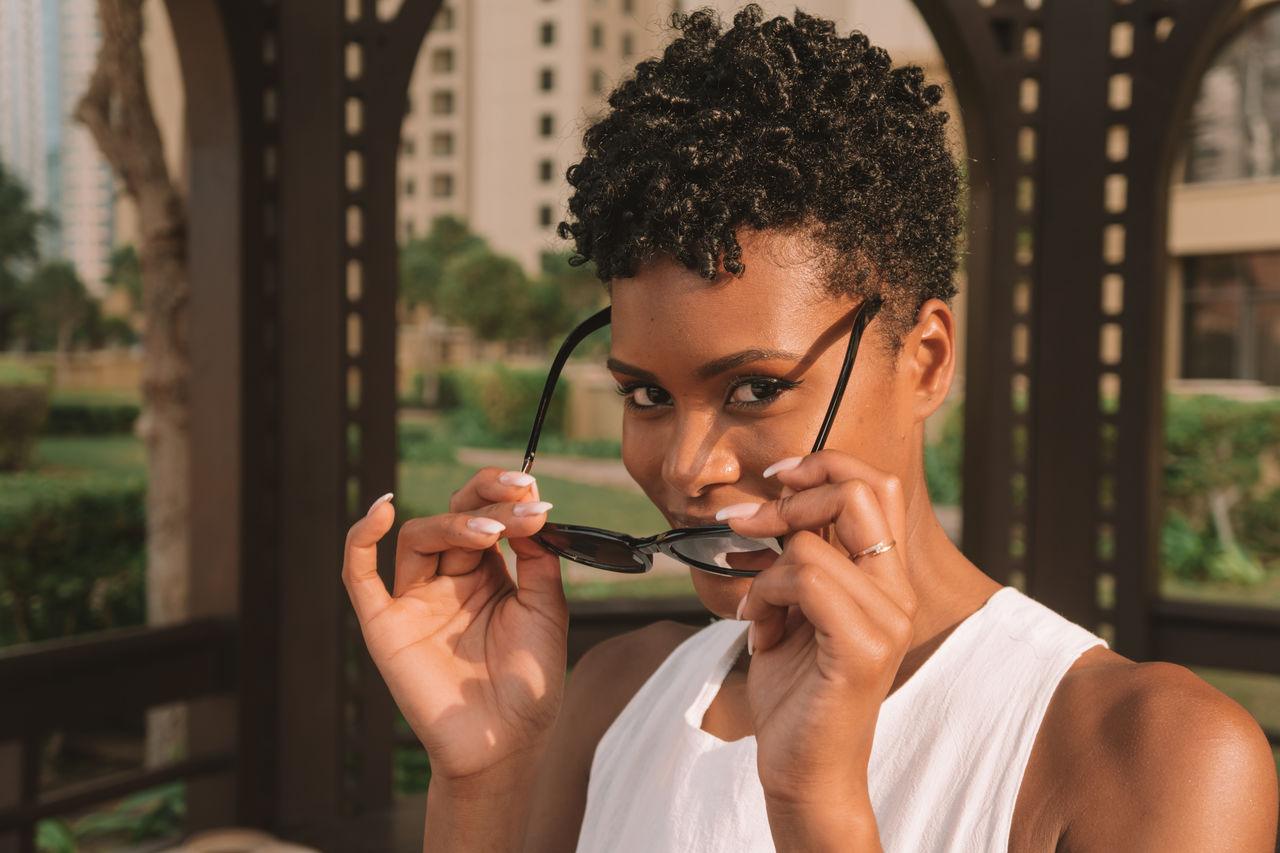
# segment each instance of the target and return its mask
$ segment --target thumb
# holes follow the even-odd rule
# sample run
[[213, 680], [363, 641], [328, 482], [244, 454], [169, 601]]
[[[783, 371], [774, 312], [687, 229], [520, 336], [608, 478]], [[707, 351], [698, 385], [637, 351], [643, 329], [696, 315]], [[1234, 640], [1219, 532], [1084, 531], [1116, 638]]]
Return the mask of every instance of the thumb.
[[525, 605], [541, 609], [550, 607], [557, 614], [568, 611], [561, 574], [559, 558], [529, 538], [510, 538], [508, 542], [517, 559], [518, 600]]

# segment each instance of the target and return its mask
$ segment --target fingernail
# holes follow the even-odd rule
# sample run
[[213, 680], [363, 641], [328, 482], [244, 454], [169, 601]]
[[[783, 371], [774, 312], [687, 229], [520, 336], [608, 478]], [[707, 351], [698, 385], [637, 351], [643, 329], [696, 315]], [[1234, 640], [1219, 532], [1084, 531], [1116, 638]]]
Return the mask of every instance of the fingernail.
[[395, 493], [389, 492], [376, 500], [370, 507], [366, 514], [367, 515], [371, 514], [371, 513], [383, 504], [392, 499]]
[[740, 621], [742, 620], [742, 615], [747, 601], [747, 597], [748, 596], [744, 595], [741, 600], [737, 608], [736, 614], [735, 618]]
[[506, 471], [498, 476], [499, 482], [505, 485], [519, 487], [526, 487], [535, 483], [535, 478], [531, 475], [526, 473], [515, 471]]
[[519, 517], [523, 517], [541, 514], [548, 512], [554, 505], [548, 502], [527, 502], [525, 503], [517, 503], [512, 510], [513, 515]]
[[790, 470], [795, 468], [802, 462], [804, 457], [800, 456], [796, 456], [783, 459], [766, 468], [762, 476], [765, 478], [769, 478], [780, 472]]
[[751, 622], [748, 629], [747, 636], [747, 650], [749, 656], [753, 656], [755, 647], [754, 635], [756, 626], [756, 622]]
[[491, 535], [500, 533], [506, 529], [502, 523], [494, 519], [482, 517], [474, 517], [467, 521], [467, 527], [473, 531]]
[[717, 521], [723, 521], [733, 519], [743, 519], [752, 517], [758, 512], [761, 504], [751, 503], [741, 503], [726, 507], [717, 512], [715, 517]]

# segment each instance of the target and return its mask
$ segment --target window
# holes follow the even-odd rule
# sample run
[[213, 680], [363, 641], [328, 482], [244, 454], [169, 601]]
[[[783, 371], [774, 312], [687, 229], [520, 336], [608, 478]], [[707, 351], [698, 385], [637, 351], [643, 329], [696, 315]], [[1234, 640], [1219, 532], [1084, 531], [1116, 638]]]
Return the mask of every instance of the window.
[[549, 137], [553, 136], [555, 132], [554, 125], [554, 117], [550, 114], [541, 114], [539, 121], [539, 134], [544, 137]]
[[599, 49], [603, 48], [604, 42], [604, 34], [603, 25], [596, 23], [591, 26], [590, 35], [590, 44], [593, 49]]
[[405, 197], [411, 197], [415, 195], [416, 187], [414, 180], [410, 178], [404, 181], [402, 192]]
[[621, 49], [623, 59], [632, 57], [634, 51], [633, 38], [631, 33], [626, 33], [622, 34]]
[[433, 51], [431, 55], [431, 71], [439, 73], [450, 72], [454, 70], [454, 53], [452, 49], [448, 48], [440, 48]]
[[450, 7], [446, 6], [442, 6], [438, 12], [431, 28], [440, 31], [448, 31], [454, 29], [455, 23], [454, 10]]
[[554, 70], [550, 68], [545, 68], [540, 71], [539, 80], [539, 88], [543, 91], [552, 91], [554, 87]]
[[431, 98], [431, 112], [436, 115], [445, 115], [452, 114], [454, 110], [454, 100], [452, 91], [443, 90], [433, 92]]
[[597, 69], [592, 71], [591, 76], [591, 89], [594, 94], [603, 94], [605, 86], [605, 80], [603, 72]]
[[634, 5], [633, 0], [622, 0], [622, 11], [625, 13], [632, 13], [634, 10]]
[[434, 156], [449, 156], [453, 154], [454, 150], [454, 138], [452, 133], [446, 132], [434, 132], [431, 138], [431, 151]]
[[552, 161], [543, 159], [539, 164], [539, 180], [547, 184], [553, 180], [554, 172], [554, 165]]
[[542, 23], [540, 29], [540, 42], [544, 45], [550, 45], [554, 44], [555, 38], [555, 27], [554, 22], [548, 21]]
[[539, 207], [538, 216], [539, 225], [543, 227], [550, 227], [553, 223], [553, 208], [549, 205], [543, 205]]
[[454, 182], [452, 174], [440, 173], [432, 176], [431, 186], [432, 192], [432, 196], [438, 198], [447, 198], [452, 196], [454, 191]]
[[1184, 259], [1183, 374], [1184, 378], [1213, 378], [1253, 380], [1280, 387], [1280, 251], [1192, 257]]
[[416, 232], [415, 220], [409, 219], [403, 223], [403, 231], [405, 240], [408, 241], [413, 239]]
[[401, 143], [401, 151], [404, 156], [410, 157], [414, 155], [416, 148], [414, 140], [412, 137], [403, 137]]

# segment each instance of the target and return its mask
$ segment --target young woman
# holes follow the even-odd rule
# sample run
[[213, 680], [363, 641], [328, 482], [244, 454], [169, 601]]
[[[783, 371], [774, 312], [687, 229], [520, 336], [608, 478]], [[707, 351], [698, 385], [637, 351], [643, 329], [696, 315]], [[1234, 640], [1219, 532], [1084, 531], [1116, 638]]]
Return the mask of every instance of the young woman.
[[[1272, 851], [1278, 800], [1271, 752], [1250, 715], [1180, 667], [1126, 661], [1094, 636], [983, 574], [946, 539], [929, 503], [922, 466], [923, 423], [945, 398], [955, 369], [955, 323], [948, 307], [959, 226], [956, 169], [944, 142], [938, 91], [914, 68], [892, 70], [885, 52], [806, 15], [766, 22], [749, 6], [726, 32], [710, 13], [676, 18], [682, 36], [611, 96], [611, 112], [587, 132], [585, 158], [569, 172], [571, 220], [560, 227], [611, 288], [611, 367], [626, 401], [622, 456], [632, 476], [679, 533], [662, 541], [690, 565], [698, 595], [718, 620], [700, 631], [664, 622], [602, 644], [586, 654], [564, 687], [567, 617], [558, 557], [541, 544], [602, 559], [642, 559], [618, 537], [551, 526], [534, 477], [524, 472], [483, 469], [451, 497], [451, 513], [404, 523], [397, 546], [395, 587], [389, 595], [375, 572], [375, 548], [395, 519], [383, 498], [349, 531], [343, 575], [373, 657], [432, 761], [425, 847], [440, 850], [765, 850]], [[495, 544], [505, 537], [516, 555], [517, 585]], [[810, 453], [830, 409], [825, 449]], [[740, 538], [731, 541], [710, 527], [726, 521]]]

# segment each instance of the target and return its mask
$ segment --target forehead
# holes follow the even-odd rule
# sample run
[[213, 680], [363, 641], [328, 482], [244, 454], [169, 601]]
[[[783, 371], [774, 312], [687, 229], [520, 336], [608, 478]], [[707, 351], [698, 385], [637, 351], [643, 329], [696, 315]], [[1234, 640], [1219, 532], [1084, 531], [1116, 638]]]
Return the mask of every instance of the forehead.
[[614, 280], [611, 287], [614, 357], [623, 358], [622, 352], [653, 352], [657, 343], [708, 352], [730, 349], [742, 344], [775, 346], [809, 344], [829, 325], [848, 310], [854, 300], [829, 294], [825, 286], [826, 279], [811, 256], [798, 256], [786, 244], [743, 240], [743, 260], [747, 270], [738, 278], [722, 271], [713, 283], [667, 257], [642, 266], [634, 277]]

